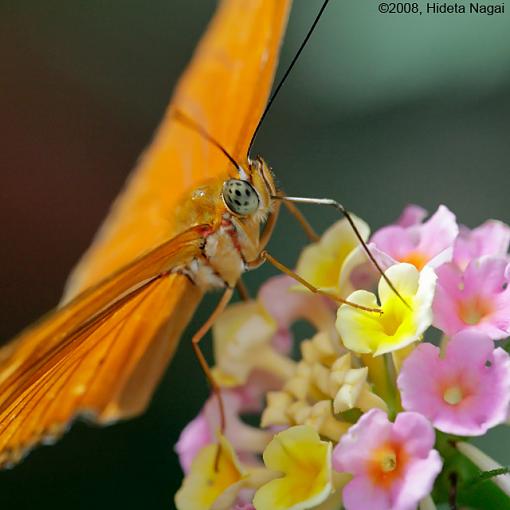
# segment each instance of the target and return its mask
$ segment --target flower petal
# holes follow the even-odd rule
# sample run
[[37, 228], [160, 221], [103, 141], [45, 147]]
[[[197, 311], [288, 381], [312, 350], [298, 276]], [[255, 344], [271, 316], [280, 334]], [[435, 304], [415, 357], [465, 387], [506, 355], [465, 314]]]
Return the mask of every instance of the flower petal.
[[185, 478], [181, 487], [174, 497], [177, 510], [204, 510], [212, 507], [219, 498], [221, 505], [215, 505], [216, 510], [228, 510], [234, 502], [238, 493], [241, 489], [246, 476], [239, 463], [233, 449], [226, 439], [222, 437], [220, 441], [221, 446], [219, 459], [216, 464], [216, 457], [218, 453], [218, 444], [211, 444], [202, 449], [193, 461], [189, 472]]
[[[296, 272], [310, 283], [319, 288], [324, 289], [335, 289], [338, 281], [341, 267], [346, 258], [352, 250], [358, 246], [359, 242], [349, 222], [344, 218], [336, 223], [325, 231], [319, 242], [311, 244], [303, 250], [297, 263]], [[354, 222], [363, 239], [366, 240], [369, 235], [369, 227], [364, 221], [354, 215], [351, 215]]]
[[444, 357], [441, 358], [439, 349], [431, 344], [423, 344], [417, 347], [404, 363], [397, 382], [401, 395], [403, 407], [407, 410], [418, 412], [427, 417], [437, 429], [447, 433], [470, 436], [482, 435], [490, 428], [505, 421], [509, 411], [510, 395], [510, 357], [502, 348], [494, 349], [493, 343], [487, 336], [475, 331], [465, 331], [454, 336], [447, 345]]
[[[389, 268], [385, 273], [401, 296], [397, 296], [382, 277], [379, 283], [379, 293], [383, 315], [358, 309], [350, 305], [344, 304], [338, 310], [336, 325], [345, 346], [357, 353], [371, 353], [378, 355], [397, 350], [407, 346], [413, 342], [419, 340], [422, 334], [430, 325], [432, 321], [432, 313], [431, 308], [434, 294], [436, 279], [434, 271], [429, 267], [424, 268], [420, 274], [412, 264], [398, 264]], [[371, 293], [364, 291], [356, 291], [347, 298], [350, 302], [365, 306], [375, 307], [377, 302], [376, 297]]]
[[434, 431], [427, 419], [418, 413], [402, 413], [398, 415], [395, 423], [391, 423], [384, 412], [377, 410], [370, 410], [340, 440], [333, 453], [333, 465], [335, 469], [352, 473], [354, 478], [344, 487], [343, 502], [346, 510], [363, 510], [367, 509], [388, 510], [410, 510], [415, 509], [419, 501], [431, 491], [433, 483], [442, 466], [442, 462], [437, 451], [433, 450], [434, 440]]
[[504, 256], [507, 254], [510, 241], [510, 227], [502, 222], [494, 220], [489, 220], [471, 231], [466, 227], [461, 227], [458, 237], [455, 242], [454, 255], [454, 262], [462, 271], [468, 265], [470, 261], [483, 255]]
[[257, 510], [302, 510], [314, 507], [324, 501], [332, 491], [331, 455], [331, 443], [320, 440], [319, 435], [309, 426], [296, 426], [288, 429], [276, 435], [264, 452], [263, 457], [268, 469], [281, 472], [284, 476], [273, 480], [263, 486], [256, 492], [253, 503]]

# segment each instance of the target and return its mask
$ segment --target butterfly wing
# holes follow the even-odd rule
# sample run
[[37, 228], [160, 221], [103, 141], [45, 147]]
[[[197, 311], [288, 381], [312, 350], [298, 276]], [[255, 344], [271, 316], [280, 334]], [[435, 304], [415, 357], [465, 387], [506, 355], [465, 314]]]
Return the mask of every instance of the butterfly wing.
[[73, 417], [84, 413], [98, 422], [106, 422], [137, 413], [144, 409], [156, 384], [174, 351], [180, 336], [202, 296], [202, 292], [186, 276], [169, 271], [200, 255], [203, 228], [196, 227], [163, 244], [77, 297], [65, 306], [44, 318], [0, 350], [0, 465], [16, 462], [31, 446], [42, 440], [57, 437]]
[[123, 192], [118, 198], [92, 245], [73, 272], [68, 282], [65, 301], [103, 278], [147, 250], [159, 244], [178, 232], [172, 220], [181, 196], [211, 178], [226, 179], [232, 171], [226, 157], [207, 141], [172, 117], [171, 112], [177, 108], [190, 116], [227, 149], [239, 162], [244, 162], [251, 136], [265, 106], [271, 87], [291, 0], [223, 0], [189, 66], [179, 82], [167, 112], [152, 143], [143, 156]]
[[88, 251], [70, 276], [62, 307], [0, 349], [0, 465], [15, 462], [29, 448], [43, 439], [57, 436], [76, 414], [88, 413], [96, 420], [103, 422], [134, 414], [143, 410], [201, 296], [201, 292], [185, 277], [168, 271], [199, 253], [203, 232], [190, 221], [189, 230], [180, 235], [174, 221], [176, 207], [182, 196], [210, 179], [226, 179], [232, 171], [226, 158], [205, 140], [175, 120], [171, 114], [176, 107], [191, 116], [219, 141], [240, 162], [244, 161], [252, 133], [261, 115], [271, 87], [279, 49], [291, 0], [223, 0], [178, 87], [153, 142], [144, 155]]

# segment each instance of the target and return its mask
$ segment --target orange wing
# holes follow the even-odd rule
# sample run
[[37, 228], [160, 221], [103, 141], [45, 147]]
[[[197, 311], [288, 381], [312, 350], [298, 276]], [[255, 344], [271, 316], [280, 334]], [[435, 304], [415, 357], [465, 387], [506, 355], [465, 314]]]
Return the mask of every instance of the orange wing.
[[123, 193], [119, 196], [93, 244], [70, 276], [64, 300], [67, 300], [144, 252], [176, 234], [172, 219], [178, 201], [182, 194], [210, 178], [225, 179], [232, 170], [224, 155], [209, 143], [187, 127], [176, 121], [170, 114], [176, 107], [189, 115], [215, 138], [240, 162], [244, 162], [251, 136], [265, 106], [271, 87], [291, 0], [223, 0], [215, 16], [197, 49], [193, 59], [180, 81], [166, 115], [153, 142], [142, 158]]
[[17, 461], [28, 448], [43, 439], [55, 437], [63, 430], [72, 417], [84, 413], [102, 423], [137, 413], [144, 409], [156, 384], [174, 351], [180, 336], [202, 296], [202, 292], [183, 275], [169, 273], [169, 270], [199, 255], [203, 229], [196, 227], [163, 244], [89, 290], [27, 330], [0, 351], [0, 465]]

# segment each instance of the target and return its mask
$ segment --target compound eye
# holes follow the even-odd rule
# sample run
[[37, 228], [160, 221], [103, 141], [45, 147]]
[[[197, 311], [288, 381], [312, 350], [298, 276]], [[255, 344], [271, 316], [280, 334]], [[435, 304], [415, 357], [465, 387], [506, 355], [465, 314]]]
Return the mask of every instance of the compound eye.
[[223, 186], [223, 199], [227, 207], [235, 214], [242, 216], [246, 216], [255, 213], [259, 207], [259, 198], [257, 193], [253, 187], [249, 182], [237, 179], [226, 180]]

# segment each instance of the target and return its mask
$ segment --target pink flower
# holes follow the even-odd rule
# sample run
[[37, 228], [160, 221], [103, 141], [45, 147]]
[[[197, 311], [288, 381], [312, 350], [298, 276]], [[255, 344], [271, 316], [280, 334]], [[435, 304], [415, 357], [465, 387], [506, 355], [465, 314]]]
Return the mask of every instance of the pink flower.
[[257, 297], [277, 323], [278, 329], [273, 340], [273, 344], [278, 351], [287, 354], [292, 348], [292, 334], [289, 327], [299, 319], [306, 319], [318, 330], [330, 328], [334, 323], [335, 318], [334, 309], [326, 299], [306, 291], [296, 291], [291, 289], [296, 286], [296, 281], [285, 275], [280, 275], [269, 279], [260, 289]]
[[438, 281], [433, 305], [434, 317], [434, 325], [449, 335], [468, 329], [472, 329], [483, 333], [495, 340], [507, 337], [510, 332], [510, 290], [508, 286], [509, 262], [504, 258], [484, 256], [470, 262], [464, 272], [452, 263], [445, 264], [437, 269]]
[[[265, 385], [261, 383], [259, 388], [257, 380], [260, 374], [254, 374], [247, 384], [234, 389], [226, 390], [222, 392], [225, 409], [225, 417], [226, 425], [225, 436], [242, 459], [248, 463], [256, 463], [256, 454], [261, 453], [272, 437], [271, 433], [246, 424], [241, 418], [241, 414], [246, 413], [260, 412], [262, 405], [261, 394], [267, 386], [269, 377], [265, 377]], [[200, 412], [183, 430], [175, 446], [175, 450], [179, 457], [180, 463], [184, 473], [188, 473], [192, 461], [202, 448], [218, 440], [216, 435], [220, 428], [220, 416], [218, 403], [215, 396], [211, 395]]]
[[421, 224], [425, 218], [429, 214], [426, 210], [420, 206], [415, 204], [408, 204], [404, 209], [400, 216], [396, 221], [395, 224], [402, 227], [407, 227], [418, 224]]
[[494, 349], [494, 344], [488, 337], [478, 332], [469, 331], [455, 335], [447, 345], [445, 355], [441, 359], [439, 349], [432, 344], [424, 343], [417, 347], [404, 362], [398, 380], [404, 409], [421, 413], [429, 419], [436, 428], [444, 432], [467, 436], [483, 435], [488, 429], [506, 420], [510, 399], [510, 356], [501, 348]]
[[460, 269], [464, 270], [470, 261], [484, 255], [490, 255], [503, 257], [507, 254], [510, 241], [510, 227], [502, 222], [494, 220], [489, 220], [476, 228], [471, 230], [464, 226], [460, 227], [459, 235], [455, 242], [453, 260]]
[[371, 241], [381, 250], [389, 255], [397, 262], [409, 262], [421, 270], [426, 264], [435, 267], [452, 259], [454, 241], [458, 234], [458, 228], [454, 214], [446, 207], [441, 205], [436, 212], [425, 223], [415, 223], [423, 218], [423, 210], [415, 210], [416, 206], [409, 206], [399, 219], [397, 224], [384, 227], [376, 232], [372, 237]]
[[202, 411], [190, 422], [186, 426], [182, 431], [175, 446], [175, 450], [178, 455], [181, 466], [184, 473], [188, 473], [194, 458], [201, 449], [207, 445], [213, 442], [213, 436], [210, 431], [209, 426]]
[[[374, 292], [381, 276], [379, 272], [371, 261], [367, 257], [365, 250], [362, 246], [357, 246], [346, 259], [343, 265], [340, 273], [338, 286], [341, 292], [342, 296], [346, 298], [356, 290], [362, 289]], [[385, 271], [395, 264], [395, 260], [384, 252], [378, 249], [374, 243], [371, 242], [367, 244], [368, 248], [382, 270]]]
[[343, 502], [346, 510], [364, 510], [368, 509], [387, 510], [408, 510], [415, 509], [421, 499], [431, 492], [434, 481], [442, 466], [442, 461], [437, 451], [433, 449], [435, 437], [433, 429], [428, 420], [419, 414], [410, 412], [399, 413], [394, 423], [390, 422], [384, 412], [375, 408], [363, 415], [360, 419], [340, 440], [333, 453], [333, 465], [336, 471], [353, 473], [353, 478], [343, 489]]
[[244, 503], [236, 503], [234, 507], [233, 506], [233, 510], [255, 510], [255, 507], [250, 503], [242, 502]]

